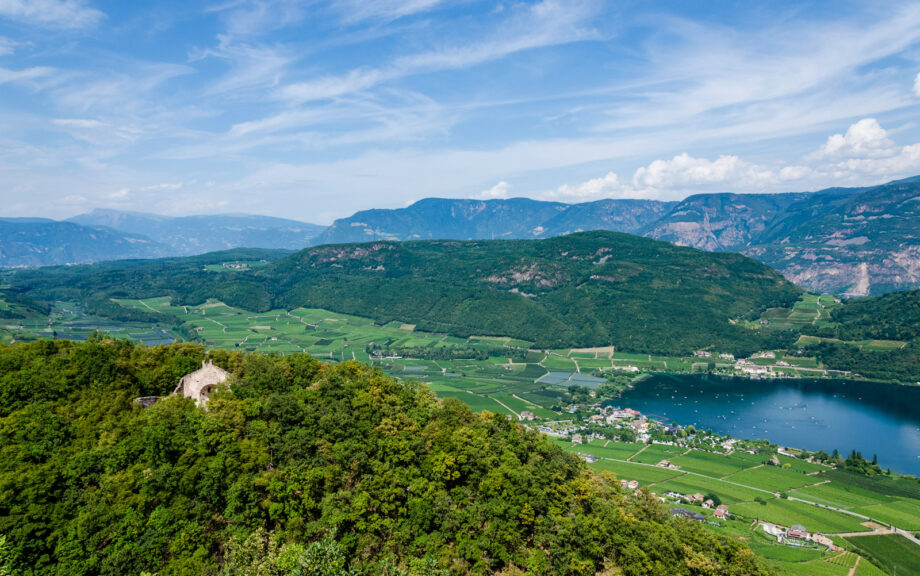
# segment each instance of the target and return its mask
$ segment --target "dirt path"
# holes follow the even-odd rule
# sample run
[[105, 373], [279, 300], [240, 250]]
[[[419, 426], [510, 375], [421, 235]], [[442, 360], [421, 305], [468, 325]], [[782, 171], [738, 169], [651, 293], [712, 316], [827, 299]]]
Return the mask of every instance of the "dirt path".
[[834, 536], [843, 537], [851, 537], [872, 536], [876, 536], [889, 535], [894, 534], [894, 531], [885, 529], [887, 530], [881, 530], [861, 532], [842, 533], [834, 534]]
[[210, 318], [205, 317], [205, 319], [218, 325], [222, 327], [222, 331], [226, 334], [227, 327], [223, 324], [217, 321]]
[[761, 465], [754, 466], [750, 468], [745, 468], [729, 474], [718, 479], [723, 480], [735, 475], [739, 473], [744, 471], [751, 470], [763, 467], [765, 465], [763, 464], [759, 464]]
[[526, 403], [526, 404], [530, 404], [539, 408], [544, 409], [546, 409], [544, 407], [529, 400], [525, 399], [521, 397], [516, 394], [512, 394], [512, 398], [513, 397]]
[[499, 404], [508, 410], [513, 414], [519, 419], [520, 419], [520, 414], [511, 409], [511, 408], [499, 400], [491, 396], [486, 396]]
[[857, 557], [856, 561], [853, 566], [848, 572], [847, 576], [854, 576], [855, 573], [858, 567], [861, 560], [861, 556], [857, 555]]
[[629, 457], [629, 458], [625, 461], [630, 462], [633, 457], [637, 456], [647, 449], [650, 445], [651, 444], [646, 444], [643, 448], [634, 454]]

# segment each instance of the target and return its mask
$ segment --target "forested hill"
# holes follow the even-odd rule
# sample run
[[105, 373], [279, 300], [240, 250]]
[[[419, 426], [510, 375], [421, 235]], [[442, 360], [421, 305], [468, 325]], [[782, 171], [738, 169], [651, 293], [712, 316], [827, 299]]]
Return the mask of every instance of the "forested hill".
[[450, 576], [491, 574], [549, 576], [620, 574], [626, 576], [767, 575], [760, 561], [742, 543], [710, 532], [696, 523], [670, 519], [667, 509], [652, 496], [626, 494], [616, 482], [593, 476], [578, 459], [502, 415], [473, 413], [457, 400], [439, 401], [422, 387], [393, 380], [360, 363], [326, 366], [303, 354], [284, 357], [211, 351], [212, 360], [232, 373], [230, 389], [214, 393], [205, 411], [188, 399], [168, 398], [146, 409], [131, 401], [139, 395], [169, 395], [181, 375], [201, 365], [204, 348], [188, 344], [157, 348], [95, 338], [84, 344], [47, 340], [0, 349], [0, 572], [33, 575], [195, 575]]
[[[812, 332], [827, 339], [814, 346], [820, 358], [828, 365], [839, 369], [852, 371], [868, 377], [910, 383], [920, 383], [920, 290], [887, 294], [879, 297], [849, 299], [843, 307], [835, 308], [832, 314], [833, 323]], [[859, 346], [847, 342], [870, 342], [874, 340], [903, 342], [900, 348], [883, 351], [864, 352]]]
[[[419, 329], [465, 336], [472, 334], [510, 336], [534, 342], [539, 347], [604, 346], [612, 344], [626, 350], [651, 353], [684, 353], [711, 346], [744, 354], [778, 344], [760, 331], [750, 329], [735, 320], [756, 317], [764, 308], [790, 305], [802, 292], [765, 265], [737, 254], [707, 252], [614, 232], [589, 232], [542, 240], [381, 242], [322, 246], [304, 250], [251, 273], [208, 272], [179, 260], [151, 263], [119, 271], [116, 265], [48, 270], [23, 272], [11, 278], [11, 289], [23, 298], [94, 301], [101, 305], [113, 297], [173, 296], [178, 304], [198, 304], [211, 297], [250, 311], [306, 306], [369, 317], [381, 322], [398, 321], [415, 324]], [[774, 331], [770, 338], [789, 337]]]

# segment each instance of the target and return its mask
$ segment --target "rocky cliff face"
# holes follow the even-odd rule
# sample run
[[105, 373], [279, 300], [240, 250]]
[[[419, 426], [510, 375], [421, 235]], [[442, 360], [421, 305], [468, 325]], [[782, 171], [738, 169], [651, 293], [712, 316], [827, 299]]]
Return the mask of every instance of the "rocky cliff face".
[[782, 271], [787, 278], [810, 290], [860, 296], [915, 288], [920, 285], [920, 182], [897, 182], [881, 186], [863, 189], [834, 190], [812, 195], [792, 204], [743, 252]]
[[767, 229], [771, 222], [791, 204], [803, 198], [804, 194], [702, 194], [689, 197], [673, 208], [671, 212], [653, 224], [645, 232], [646, 236], [671, 242], [680, 245], [691, 246], [710, 251], [737, 251], [747, 246]]

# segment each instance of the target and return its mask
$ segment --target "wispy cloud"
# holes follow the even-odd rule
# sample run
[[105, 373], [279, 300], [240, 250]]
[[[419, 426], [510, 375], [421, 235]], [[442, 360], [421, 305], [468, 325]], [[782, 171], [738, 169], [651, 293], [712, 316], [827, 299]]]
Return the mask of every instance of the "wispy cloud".
[[0, 17], [31, 25], [56, 29], [82, 29], [95, 27], [105, 16], [102, 12], [89, 6], [82, 0], [0, 0]]
[[18, 83], [27, 82], [48, 77], [54, 75], [55, 69], [48, 67], [35, 67], [18, 70], [12, 70], [0, 67], [0, 84], [9, 83]]
[[18, 45], [18, 43], [8, 38], [0, 36], [0, 56], [10, 55], [14, 53], [15, 49]]
[[282, 74], [294, 58], [287, 49], [245, 42], [239, 42], [229, 35], [219, 35], [217, 47], [193, 51], [190, 56], [192, 63], [207, 58], [214, 58], [227, 63], [229, 70], [216, 80], [214, 84], [207, 89], [207, 94], [239, 93], [240, 91], [277, 85], [280, 81]]
[[333, 3], [334, 9], [341, 13], [342, 20], [348, 23], [354, 23], [369, 20], [379, 20], [388, 22], [409, 16], [429, 11], [441, 5], [445, 4], [445, 0], [342, 0]]
[[534, 5], [519, 8], [485, 39], [460, 44], [450, 45], [399, 57], [387, 66], [355, 68], [344, 74], [322, 77], [285, 86], [280, 93], [285, 100], [304, 102], [331, 98], [365, 90], [386, 82], [422, 73], [465, 68], [504, 58], [515, 53], [545, 47], [598, 38], [597, 32], [590, 27], [590, 18], [598, 8], [593, 2], [565, 2], [561, 0], [545, 0]]
[[225, 25], [227, 35], [234, 37], [249, 37], [284, 28], [298, 22], [303, 18], [305, 6], [311, 4], [300, 0], [229, 0], [209, 7], [206, 11], [219, 14]]

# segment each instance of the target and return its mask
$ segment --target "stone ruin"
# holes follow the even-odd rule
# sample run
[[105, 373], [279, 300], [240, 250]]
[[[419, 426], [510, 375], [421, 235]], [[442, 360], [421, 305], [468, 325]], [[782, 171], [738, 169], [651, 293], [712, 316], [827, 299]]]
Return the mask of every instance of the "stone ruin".
[[[219, 385], [226, 382], [229, 377], [229, 373], [214, 364], [212, 360], [202, 361], [202, 367], [198, 370], [182, 377], [172, 394], [194, 399], [197, 405], [201, 406], [207, 403], [212, 392]], [[134, 398], [133, 402], [147, 409], [161, 399], [158, 395]]]
[[202, 367], [198, 370], [182, 377], [174, 391], [173, 394], [180, 394], [185, 397], [194, 399], [197, 405], [203, 405], [207, 403], [211, 394], [217, 386], [227, 381], [229, 377], [229, 373], [219, 367], [214, 365], [212, 360], [202, 361]]

